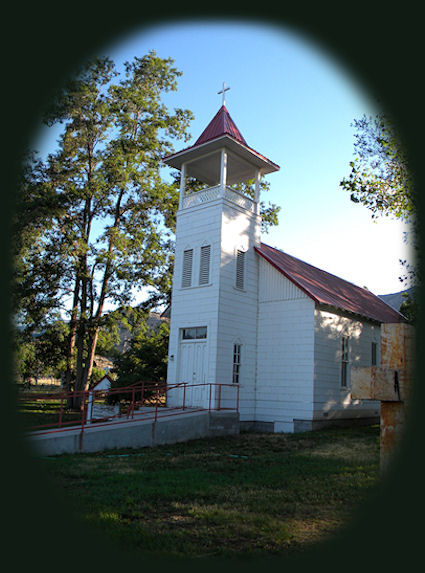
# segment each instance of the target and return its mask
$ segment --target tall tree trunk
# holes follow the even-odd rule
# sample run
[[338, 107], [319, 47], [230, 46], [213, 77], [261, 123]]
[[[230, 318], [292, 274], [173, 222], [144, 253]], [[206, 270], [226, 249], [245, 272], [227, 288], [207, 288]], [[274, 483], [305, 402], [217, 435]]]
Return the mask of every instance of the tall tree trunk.
[[[77, 357], [76, 364], [76, 372], [74, 388], [75, 393], [79, 392], [85, 388], [83, 388], [84, 366], [85, 363], [84, 358], [84, 347], [86, 328], [86, 323], [84, 318], [80, 317], [77, 331], [76, 340]], [[82, 402], [82, 398], [79, 394], [73, 396], [72, 405], [73, 409], [80, 409]]]
[[[80, 283], [79, 276], [77, 276], [75, 283], [73, 298], [73, 302], [69, 326], [70, 327], [67, 344], [66, 369], [64, 383], [65, 391], [69, 393], [72, 389], [73, 369], [73, 361], [77, 327], [78, 322], [77, 319]], [[70, 399], [68, 399], [68, 407], [72, 407], [72, 403]]]
[[[92, 329], [91, 336], [88, 337], [87, 351], [87, 355], [84, 368], [82, 385], [84, 386], [84, 389], [88, 389], [92, 372], [94, 359], [96, 348], [100, 325], [100, 321], [103, 313], [104, 304], [106, 299], [107, 287], [109, 281], [111, 264], [109, 257], [105, 267], [105, 268], [97, 311], [95, 317], [92, 317]], [[110, 255], [113, 249], [112, 239], [109, 240], [108, 253]]]
[[99, 330], [99, 326], [97, 326], [93, 334], [90, 339], [88, 344], [87, 355], [85, 366], [84, 377], [84, 381], [85, 389], [89, 388], [90, 379], [92, 372], [97, 342]]
[[[78, 322], [78, 327], [76, 333], [76, 347], [77, 351], [76, 364], [76, 372], [74, 388], [74, 392], [79, 392], [84, 390], [85, 350], [85, 346], [87, 334], [87, 326], [88, 322], [87, 317], [87, 284], [86, 261], [85, 254], [81, 258], [81, 268], [84, 269], [81, 274], [80, 314]], [[82, 401], [81, 395], [73, 396], [73, 408], [78, 409], [81, 407]]]
[[[91, 210], [91, 196], [86, 199], [83, 217], [83, 251], [79, 257], [79, 263], [77, 269], [77, 276], [81, 285], [80, 308], [80, 314], [76, 336], [77, 357], [76, 364], [76, 372], [74, 390], [76, 392], [80, 392], [85, 390], [85, 347], [89, 321], [87, 314], [88, 302], [88, 291], [89, 275], [87, 265], [88, 264], [87, 255], [91, 226], [92, 215]], [[80, 409], [83, 403], [83, 398], [81, 395], [73, 396], [73, 409]], [[90, 166], [88, 180], [88, 187], [90, 187], [90, 180], [91, 168]]]
[[[99, 330], [100, 319], [101, 319], [106, 298], [108, 284], [111, 272], [111, 257], [114, 245], [113, 242], [112, 233], [109, 238], [108, 249], [108, 255], [103, 276], [101, 291], [100, 293], [98, 306], [95, 317], [92, 317], [93, 332], [88, 341], [87, 356], [83, 375], [82, 386], [84, 389], [88, 389], [92, 371]], [[115, 220], [112, 228], [117, 228], [120, 222], [121, 216], [121, 203], [124, 192], [123, 189], [118, 196], [115, 208]]]

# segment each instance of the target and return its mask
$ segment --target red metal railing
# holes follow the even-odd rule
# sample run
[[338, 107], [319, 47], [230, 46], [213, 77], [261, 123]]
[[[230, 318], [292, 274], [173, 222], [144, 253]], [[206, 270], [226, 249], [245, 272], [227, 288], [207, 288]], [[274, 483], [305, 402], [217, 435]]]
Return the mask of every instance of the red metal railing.
[[[149, 420], [157, 421], [158, 417], [173, 416], [191, 411], [214, 411], [225, 410], [238, 411], [239, 405], [239, 386], [235, 384], [223, 384], [213, 383], [199, 384], [181, 383], [173, 385], [140, 382], [131, 386], [106, 390], [92, 390], [75, 392], [47, 393], [23, 393], [18, 397], [23, 409], [31, 402], [52, 403], [56, 406], [57, 416], [48, 423], [29, 425], [26, 429], [31, 432], [42, 433], [61, 432], [80, 429], [81, 434], [93, 424], [97, 427], [134, 421]], [[101, 416], [96, 415], [96, 404], [106, 406], [113, 406], [115, 402], [120, 407], [118, 412]], [[78, 411], [67, 410], [67, 404], [71, 400], [80, 402], [80, 407]], [[223, 400], [223, 388], [230, 388]], [[72, 419], [65, 420], [66, 415]]]

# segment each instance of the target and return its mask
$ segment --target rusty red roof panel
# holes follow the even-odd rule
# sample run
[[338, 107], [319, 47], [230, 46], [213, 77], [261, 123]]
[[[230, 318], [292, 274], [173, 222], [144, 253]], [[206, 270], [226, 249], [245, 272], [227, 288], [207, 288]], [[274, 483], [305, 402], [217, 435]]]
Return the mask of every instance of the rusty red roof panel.
[[279, 169], [281, 168], [269, 159], [255, 150], [249, 147], [230, 115], [226, 107], [222, 106], [214, 117], [199, 137], [194, 144], [176, 153], [173, 153], [164, 157], [163, 160], [166, 161], [175, 155], [184, 153], [195, 148], [200, 145], [214, 140], [224, 136], [230, 137], [234, 140], [243, 145], [247, 149], [255, 154], [263, 160]]
[[355, 285], [345, 280], [313, 266], [268, 245], [261, 243], [260, 247], [255, 249], [260, 255], [318, 304], [323, 304], [368, 318], [381, 323], [406, 322], [405, 317], [368, 290]]
[[193, 146], [199, 145], [206, 142], [226, 134], [229, 135], [241, 143], [247, 146], [248, 145], [232, 119], [226, 107], [223, 105], [218, 111], [214, 117], [202, 133]]

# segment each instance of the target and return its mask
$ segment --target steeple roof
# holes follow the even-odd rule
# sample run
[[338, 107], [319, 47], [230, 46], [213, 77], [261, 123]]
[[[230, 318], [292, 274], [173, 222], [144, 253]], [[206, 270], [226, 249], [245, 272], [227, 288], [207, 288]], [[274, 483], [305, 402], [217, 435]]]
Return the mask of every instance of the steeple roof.
[[246, 141], [232, 119], [224, 103], [193, 145], [163, 158], [164, 163], [174, 168], [181, 169], [183, 164], [186, 163], [186, 176], [195, 177], [206, 184], [214, 186], [220, 181], [220, 151], [225, 148], [229, 153], [227, 169], [227, 185], [250, 179], [254, 177], [257, 170], [261, 170], [261, 174], [263, 175], [279, 170], [279, 166], [247, 145]]
[[247, 146], [246, 142], [230, 115], [224, 104], [221, 107], [194, 144], [193, 147], [207, 142], [208, 141], [215, 139], [224, 135], [228, 135], [244, 145]]

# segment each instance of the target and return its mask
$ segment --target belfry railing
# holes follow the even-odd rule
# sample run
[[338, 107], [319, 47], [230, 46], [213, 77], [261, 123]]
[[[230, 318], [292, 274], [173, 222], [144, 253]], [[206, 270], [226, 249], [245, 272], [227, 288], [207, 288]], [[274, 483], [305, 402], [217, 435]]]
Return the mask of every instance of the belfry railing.
[[[185, 209], [211, 202], [220, 198], [221, 196], [221, 185], [217, 185], [202, 190], [185, 195], [182, 206]], [[233, 203], [249, 211], [255, 212], [255, 201], [244, 194], [226, 185], [224, 194], [224, 198]]]

